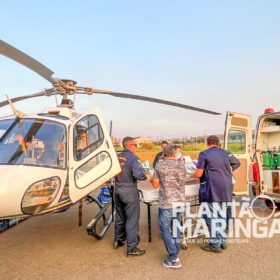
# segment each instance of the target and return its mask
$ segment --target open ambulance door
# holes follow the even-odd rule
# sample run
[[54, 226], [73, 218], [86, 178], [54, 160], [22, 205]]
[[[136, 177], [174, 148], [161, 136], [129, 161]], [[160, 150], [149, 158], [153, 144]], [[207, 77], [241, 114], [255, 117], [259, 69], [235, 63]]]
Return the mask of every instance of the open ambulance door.
[[235, 195], [249, 195], [249, 174], [250, 160], [252, 145], [252, 121], [250, 116], [238, 113], [231, 112], [227, 112], [225, 127], [224, 148], [229, 151], [241, 161], [241, 165], [238, 169], [233, 172], [236, 182], [233, 190]]
[[77, 201], [113, 177], [121, 171], [118, 159], [101, 113], [99, 109], [96, 108], [78, 118], [70, 127], [69, 134], [69, 192], [70, 198], [73, 203]]

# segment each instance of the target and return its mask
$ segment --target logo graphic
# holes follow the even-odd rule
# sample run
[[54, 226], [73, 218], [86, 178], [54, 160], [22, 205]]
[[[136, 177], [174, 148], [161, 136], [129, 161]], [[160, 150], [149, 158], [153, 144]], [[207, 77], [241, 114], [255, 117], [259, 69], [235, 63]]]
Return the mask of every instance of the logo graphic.
[[[184, 237], [184, 239], [193, 239], [199, 236], [203, 235], [210, 240], [216, 240], [220, 238], [230, 239], [233, 242], [246, 241], [247, 244], [249, 238], [271, 238], [276, 234], [280, 234], [280, 211], [276, 211], [277, 208], [274, 199], [266, 195], [260, 195], [252, 199], [249, 197], [235, 198], [234, 202], [217, 202], [196, 204], [195, 207], [191, 202], [173, 204], [173, 215], [174, 219], [173, 228], [173, 233], [179, 230]], [[184, 217], [183, 221], [179, 221], [175, 218], [178, 217], [178, 212]]]
[[[273, 217], [276, 217], [280, 215], [280, 213], [277, 213], [275, 214], [276, 207], [275, 202], [272, 198], [266, 195], [259, 195], [252, 200], [250, 207], [252, 215], [257, 219], [263, 221], [268, 220]], [[268, 201], [271, 206], [272, 212], [270, 213], [266, 216], [265, 213], [269, 207], [268, 208], [267, 203]], [[257, 208], [257, 204], [261, 201], [259, 208], [261, 211], [260, 213], [256, 213], [255, 209]]]

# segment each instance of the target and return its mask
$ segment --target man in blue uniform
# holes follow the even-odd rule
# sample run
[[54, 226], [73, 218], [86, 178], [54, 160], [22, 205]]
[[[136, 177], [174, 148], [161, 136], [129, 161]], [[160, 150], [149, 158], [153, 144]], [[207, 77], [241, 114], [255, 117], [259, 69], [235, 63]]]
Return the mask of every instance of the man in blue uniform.
[[[220, 253], [222, 249], [227, 249], [227, 241], [225, 236], [226, 218], [226, 212], [223, 216], [218, 210], [218, 216], [215, 215], [216, 213], [215, 209], [222, 208], [222, 203], [232, 202], [233, 196], [233, 192], [232, 171], [236, 169], [240, 166], [240, 161], [230, 153], [227, 151], [219, 148], [219, 140], [217, 136], [212, 135], [207, 138], [208, 149], [200, 153], [198, 158], [197, 169], [192, 176], [194, 178], [200, 178], [200, 190], [199, 194], [200, 202], [204, 204], [208, 214], [203, 215], [210, 233], [210, 237], [209, 244], [202, 247], [203, 250]], [[213, 225], [217, 225], [216, 229], [220, 226], [220, 231], [213, 230]]]
[[116, 204], [115, 236], [114, 249], [124, 245], [125, 241], [127, 242], [127, 256], [139, 256], [145, 254], [145, 250], [138, 247], [137, 246], [140, 240], [139, 233], [139, 227], [140, 207], [139, 196], [137, 186], [137, 180], [146, 180], [147, 178], [140, 163], [139, 159], [135, 154], [137, 146], [135, 139], [131, 137], [125, 137], [122, 143], [124, 150], [117, 155], [122, 169], [121, 173], [116, 176], [115, 198]]

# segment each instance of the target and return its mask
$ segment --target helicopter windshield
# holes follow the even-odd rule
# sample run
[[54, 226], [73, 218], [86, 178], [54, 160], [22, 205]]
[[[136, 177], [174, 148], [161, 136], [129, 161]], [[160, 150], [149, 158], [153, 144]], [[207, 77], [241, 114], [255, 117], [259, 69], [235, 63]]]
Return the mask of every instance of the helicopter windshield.
[[[60, 168], [65, 168], [66, 142], [66, 129], [64, 125], [54, 121], [43, 119], [24, 119], [18, 118], [18, 119], [11, 121], [7, 132], [2, 137], [0, 144], [0, 164], [19, 165], [27, 165]], [[0, 129], [4, 125], [3, 120], [0, 120]]]
[[9, 119], [4, 119], [0, 120], [0, 139], [5, 133], [11, 126], [15, 120], [15, 118], [7, 118]]

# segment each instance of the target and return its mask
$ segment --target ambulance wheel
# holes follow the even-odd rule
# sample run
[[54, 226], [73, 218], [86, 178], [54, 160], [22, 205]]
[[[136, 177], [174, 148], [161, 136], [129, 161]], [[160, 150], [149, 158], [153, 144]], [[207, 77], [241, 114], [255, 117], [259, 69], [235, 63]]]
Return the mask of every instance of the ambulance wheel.
[[187, 244], [182, 244], [181, 247], [182, 250], [187, 250], [188, 248]]

